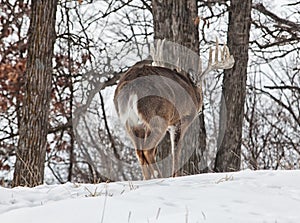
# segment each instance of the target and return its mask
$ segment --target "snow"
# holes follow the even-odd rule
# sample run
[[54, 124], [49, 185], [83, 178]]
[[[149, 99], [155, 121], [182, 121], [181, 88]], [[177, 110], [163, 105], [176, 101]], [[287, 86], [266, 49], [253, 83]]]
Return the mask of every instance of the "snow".
[[69, 183], [62, 185], [44, 185], [33, 188], [16, 187], [12, 189], [0, 188], [0, 223], [61, 223], [86, 223], [116, 223], [127, 222], [131, 223], [154, 222], [174, 223], [211, 222], [225, 222], [285, 223], [300, 222], [300, 171], [247, 171], [232, 173], [214, 173], [176, 178], [159, 179], [146, 181], [122, 182], [94, 184], [81, 184]]

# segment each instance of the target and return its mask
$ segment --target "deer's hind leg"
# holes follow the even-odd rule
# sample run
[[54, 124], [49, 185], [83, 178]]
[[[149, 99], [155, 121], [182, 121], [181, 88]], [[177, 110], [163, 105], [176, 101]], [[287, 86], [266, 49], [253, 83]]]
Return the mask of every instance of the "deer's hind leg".
[[172, 175], [173, 177], [177, 177], [182, 175], [182, 170], [181, 168], [183, 164], [181, 159], [182, 157], [182, 144], [183, 138], [189, 126], [193, 119], [189, 116], [187, 116], [182, 119], [180, 124], [178, 124], [169, 128], [171, 144], [172, 154]]
[[150, 173], [150, 175], [154, 178], [161, 178], [162, 176], [161, 172], [156, 162], [156, 153], [157, 147], [153, 147], [155, 148], [144, 150], [143, 149], [143, 154], [146, 159], [148, 165], [148, 169]]
[[145, 137], [145, 131], [144, 127], [140, 125], [136, 126], [132, 126], [127, 123], [126, 122], [126, 127], [128, 135], [129, 135], [132, 142], [134, 146], [137, 157], [141, 168], [144, 179], [150, 179], [151, 177], [151, 173], [148, 167], [148, 163], [145, 156], [144, 157], [143, 148], [143, 141]]
[[176, 126], [171, 126], [169, 129], [171, 145], [172, 159], [172, 177], [176, 177], [181, 175], [180, 172], [180, 168], [181, 150], [181, 143], [182, 135], [180, 130], [181, 129]]
[[147, 160], [144, 154], [144, 151], [140, 149], [136, 149], [136, 153], [141, 167], [143, 176], [145, 180], [150, 179], [151, 179], [151, 172], [149, 168]]
[[159, 116], [155, 116], [148, 120], [148, 124], [146, 129], [146, 133], [143, 145], [143, 154], [147, 161], [150, 173], [153, 178], [159, 178], [163, 177], [156, 161], [156, 157], [157, 147], [160, 142], [164, 137], [167, 131], [168, 127], [166, 120]]
[[156, 156], [157, 145], [158, 145], [165, 135], [167, 130], [167, 125], [164, 119], [158, 116], [150, 118], [152, 119], [146, 124], [141, 124], [137, 126], [133, 126], [127, 125], [126, 127], [129, 134], [135, 147], [136, 151], [141, 167], [143, 173], [144, 179], [149, 179], [153, 178], [162, 177], [162, 175], [156, 162], [155, 156]]
[[158, 166], [156, 162], [155, 156], [156, 154], [156, 148], [152, 148], [154, 149], [140, 150], [141, 149], [136, 150], [136, 153], [138, 157], [141, 167], [144, 178], [146, 180], [153, 178], [161, 178], [162, 176], [162, 175]]

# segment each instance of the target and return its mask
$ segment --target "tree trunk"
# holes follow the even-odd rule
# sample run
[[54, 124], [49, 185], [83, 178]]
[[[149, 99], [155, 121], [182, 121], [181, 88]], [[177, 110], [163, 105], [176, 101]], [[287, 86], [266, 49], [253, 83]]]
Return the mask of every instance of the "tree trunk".
[[[198, 15], [197, 0], [183, 0], [179, 1], [167, 0], [152, 0], [152, 10], [154, 25], [154, 39], [166, 39], [189, 48], [199, 54], [199, 37], [198, 24], [194, 22]], [[182, 172], [185, 174], [195, 174], [200, 172], [200, 163], [201, 157], [206, 147], [206, 134], [203, 115], [202, 113], [196, 121], [192, 124], [186, 134], [182, 151], [183, 151], [182, 164]], [[171, 146], [168, 133], [166, 136], [159, 146], [157, 157], [161, 160], [170, 155], [171, 151]], [[167, 166], [161, 167], [164, 176], [171, 176], [171, 163]], [[186, 162], [183, 160], [189, 160]]]
[[240, 170], [241, 158], [242, 125], [243, 124], [244, 108], [244, 104], [246, 92], [247, 66], [248, 60], [249, 34], [251, 19], [251, 10], [252, 0], [238, 1], [240, 0], [231, 0], [231, 4], [229, 12], [228, 43], [231, 52], [235, 59], [235, 64], [233, 68], [224, 72], [222, 95], [222, 100], [220, 114], [220, 118], [218, 148], [215, 165], [215, 171], [219, 172], [236, 171]]
[[21, 116], [21, 121], [19, 131], [19, 138], [18, 147], [16, 153], [16, 162], [13, 182], [13, 186], [35, 186], [43, 183], [45, 155], [46, 152], [47, 142], [49, 107], [51, 92], [52, 68], [53, 48], [56, 36], [55, 31], [55, 21], [57, 4], [57, 0], [41, 0], [37, 1], [32, 1], [32, 7], [30, 19], [30, 25], [28, 33], [29, 37], [28, 44], [28, 55], [25, 79], [25, 91]]

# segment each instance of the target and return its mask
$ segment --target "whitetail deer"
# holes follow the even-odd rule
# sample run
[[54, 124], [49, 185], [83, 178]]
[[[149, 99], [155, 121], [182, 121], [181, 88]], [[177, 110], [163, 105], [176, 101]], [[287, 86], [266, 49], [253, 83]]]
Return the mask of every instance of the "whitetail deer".
[[[134, 146], [141, 166], [144, 179], [162, 177], [155, 158], [157, 147], [160, 142], [168, 130], [170, 134], [172, 157], [172, 177], [179, 176], [179, 165], [181, 150], [181, 143], [186, 131], [197, 115], [201, 110], [203, 104], [201, 82], [201, 78], [212, 70], [217, 69], [228, 69], [233, 67], [234, 63], [234, 58], [230, 54], [228, 49], [225, 45], [222, 50], [219, 50], [218, 41], [216, 45], [214, 60], [213, 61], [212, 49], [210, 49], [208, 65], [205, 71], [202, 72], [201, 63], [199, 56], [198, 75], [193, 83], [187, 72], [182, 71], [180, 64], [178, 63], [175, 70], [164, 67], [163, 60], [163, 49], [164, 41], [158, 41], [156, 51], [152, 52], [153, 65], [139, 62], [128, 70], [121, 78], [115, 91], [114, 100], [115, 107], [120, 118], [124, 124]], [[219, 61], [218, 57], [219, 51], [221, 51], [221, 60]]]

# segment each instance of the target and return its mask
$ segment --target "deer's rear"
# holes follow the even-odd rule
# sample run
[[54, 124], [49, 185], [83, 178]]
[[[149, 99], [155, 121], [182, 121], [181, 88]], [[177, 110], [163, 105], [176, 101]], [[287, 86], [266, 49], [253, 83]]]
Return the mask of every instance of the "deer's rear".
[[[139, 67], [137, 66], [130, 69], [121, 79], [115, 93], [114, 103], [121, 121], [125, 124], [128, 133], [133, 143], [141, 165], [145, 179], [153, 177], [160, 177], [161, 174], [155, 160], [156, 149], [158, 144], [163, 138], [168, 130], [173, 131], [176, 136], [178, 144], [187, 128], [193, 120], [202, 105], [201, 91], [195, 87], [189, 78], [182, 74], [167, 68], [151, 66], [145, 66]], [[173, 155], [180, 152], [175, 151], [175, 144], [172, 151]]]

